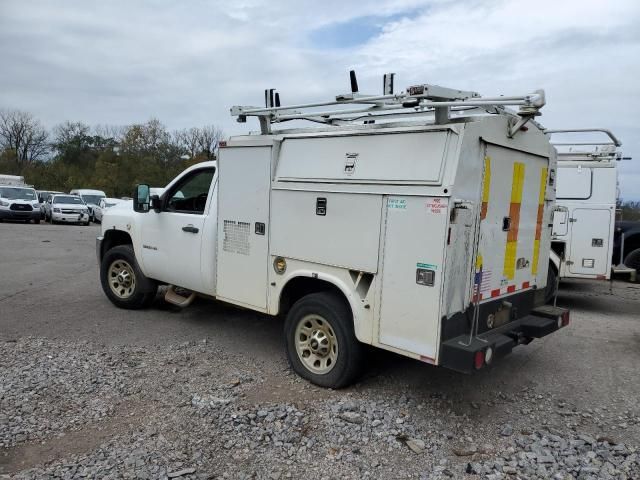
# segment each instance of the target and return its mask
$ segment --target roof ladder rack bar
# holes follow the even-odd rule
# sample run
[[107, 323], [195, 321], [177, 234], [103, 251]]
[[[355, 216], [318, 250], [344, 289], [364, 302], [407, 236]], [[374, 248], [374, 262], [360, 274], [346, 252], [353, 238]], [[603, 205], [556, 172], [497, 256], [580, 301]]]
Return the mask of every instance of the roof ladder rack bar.
[[[278, 101], [272, 100], [274, 90], [265, 91], [266, 107], [244, 106], [235, 106], [231, 108], [231, 115], [236, 116], [238, 122], [246, 122], [247, 117], [252, 116], [259, 117], [262, 135], [271, 133], [271, 124], [293, 120], [303, 120], [328, 124], [340, 124], [372, 118], [395, 111], [395, 115], [433, 115], [436, 124], [448, 123], [451, 107], [484, 107], [517, 106], [521, 107], [517, 113], [520, 117], [509, 129], [509, 137], [515, 135], [527, 121], [539, 114], [539, 110], [545, 105], [545, 97], [543, 89], [529, 94], [514, 96], [482, 97], [477, 92], [465, 91], [427, 84], [415, 85], [398, 94], [393, 93], [394, 74], [386, 74], [383, 80], [383, 95], [364, 95], [359, 93], [354, 71], [350, 75], [352, 93], [337, 96], [331, 101], [289, 105], [280, 105]], [[318, 111], [313, 109], [330, 106], [338, 106], [343, 107]], [[358, 117], [349, 119], [353, 114]], [[354, 108], [343, 108], [350, 105]]]
[[604, 133], [610, 138], [612, 142], [585, 142], [581, 143], [567, 142], [562, 143], [550, 142], [556, 145], [602, 145], [613, 144], [618, 147], [622, 146], [622, 143], [610, 130], [602, 128], [580, 128], [576, 129], [549, 129], [545, 130], [545, 133], [550, 135], [558, 133]]

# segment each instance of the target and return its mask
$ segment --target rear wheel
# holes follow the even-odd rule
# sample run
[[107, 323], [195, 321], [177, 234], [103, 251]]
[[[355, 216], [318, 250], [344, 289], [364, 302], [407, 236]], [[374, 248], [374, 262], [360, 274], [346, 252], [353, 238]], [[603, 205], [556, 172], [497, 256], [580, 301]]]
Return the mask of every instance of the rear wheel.
[[623, 262], [625, 266], [635, 269], [638, 272], [640, 272], [640, 248], [630, 251], [625, 257]]
[[154, 300], [157, 290], [157, 284], [143, 275], [137, 263], [133, 249], [130, 245], [121, 245], [110, 249], [105, 254], [101, 263], [100, 273], [101, 283], [103, 290], [112, 303], [120, 308], [131, 309], [139, 309], [148, 306]]
[[294, 304], [287, 316], [284, 329], [288, 359], [294, 371], [302, 377], [317, 385], [332, 388], [339, 388], [347, 386], [355, 380], [362, 368], [364, 352], [363, 345], [356, 339], [353, 328], [353, 318], [347, 302], [335, 293], [323, 292], [305, 296]]

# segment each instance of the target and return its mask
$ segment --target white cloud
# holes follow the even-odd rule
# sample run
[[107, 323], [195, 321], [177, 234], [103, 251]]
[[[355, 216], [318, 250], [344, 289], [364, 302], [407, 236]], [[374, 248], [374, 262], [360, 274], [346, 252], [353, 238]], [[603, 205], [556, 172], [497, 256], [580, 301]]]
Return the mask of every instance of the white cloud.
[[[287, 103], [327, 98], [348, 89], [347, 70], [356, 66], [362, 91], [379, 92], [382, 72], [396, 71], [399, 85], [428, 82], [475, 90], [486, 94], [519, 93], [545, 87], [548, 102], [540, 122], [549, 127], [607, 126], [618, 133], [624, 143], [624, 151], [637, 159], [620, 166], [623, 196], [640, 198], [640, 129], [636, 126], [635, 113], [640, 108], [636, 84], [640, 74], [640, 2], [624, 0], [614, 2], [541, 0], [534, 3], [483, 0], [455, 1], [388, 0], [361, 2], [331, 0], [320, 2], [239, 0], [234, 2], [198, 1], [182, 2], [130, 1], [90, 2], [70, 0], [60, 2], [4, 0], [0, 4], [0, 106], [27, 109], [50, 125], [69, 119], [97, 123], [125, 124], [157, 116], [172, 128], [217, 123], [230, 133], [242, 132], [248, 127], [235, 124], [227, 111], [232, 104], [261, 104], [263, 88], [277, 87]], [[364, 17], [377, 17], [383, 25], [381, 32], [359, 46], [341, 49], [325, 49], [311, 42], [314, 32], [337, 23], [356, 26]]]

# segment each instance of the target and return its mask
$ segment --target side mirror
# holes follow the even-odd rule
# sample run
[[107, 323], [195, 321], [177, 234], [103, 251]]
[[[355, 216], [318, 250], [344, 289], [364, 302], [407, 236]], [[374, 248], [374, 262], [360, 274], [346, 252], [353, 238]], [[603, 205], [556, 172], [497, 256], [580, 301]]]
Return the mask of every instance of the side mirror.
[[150, 205], [150, 189], [149, 185], [144, 184], [140, 184], [136, 186], [136, 188], [133, 197], [133, 203], [134, 211], [141, 213], [145, 213], [149, 211]]

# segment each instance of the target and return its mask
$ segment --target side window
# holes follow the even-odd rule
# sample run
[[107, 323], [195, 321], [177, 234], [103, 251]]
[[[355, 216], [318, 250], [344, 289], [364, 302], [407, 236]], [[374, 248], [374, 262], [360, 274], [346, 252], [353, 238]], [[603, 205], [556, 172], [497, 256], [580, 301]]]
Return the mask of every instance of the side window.
[[205, 208], [206, 202], [215, 171], [215, 168], [198, 170], [182, 180], [169, 192], [165, 206], [166, 211], [197, 214], [203, 214]]

